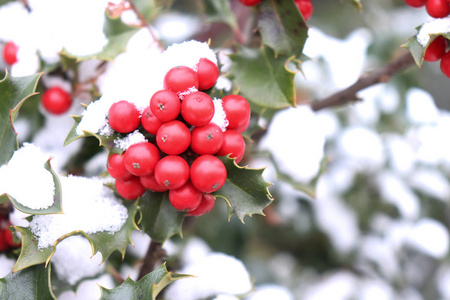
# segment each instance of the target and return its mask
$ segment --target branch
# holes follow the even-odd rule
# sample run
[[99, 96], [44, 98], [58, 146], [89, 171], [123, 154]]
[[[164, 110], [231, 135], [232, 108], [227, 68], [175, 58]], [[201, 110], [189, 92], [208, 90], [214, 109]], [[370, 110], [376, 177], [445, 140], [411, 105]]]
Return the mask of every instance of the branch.
[[318, 111], [325, 108], [343, 105], [361, 100], [356, 94], [360, 91], [366, 88], [379, 83], [388, 82], [393, 75], [402, 71], [408, 67], [414, 64], [414, 60], [409, 51], [403, 54], [383, 67], [370, 73], [364, 74], [352, 85], [347, 88], [328, 97], [320, 101], [315, 102], [311, 104], [312, 111]]
[[154, 270], [155, 269], [155, 265], [161, 261], [166, 255], [166, 251], [162, 248], [162, 244], [158, 242], [151, 240], [148, 250], [144, 259], [144, 261], [139, 273], [138, 277], [138, 281], [139, 280], [147, 274]]
[[128, 0], [128, 2], [130, 9], [134, 12], [141, 23], [141, 27], [146, 28], [149, 32], [154, 41], [161, 50], [164, 50], [165, 48], [161, 41], [159, 39], [156, 35], [153, 29], [150, 25], [146, 20], [146, 19], [142, 14], [137, 8], [134, 3], [133, 0]]

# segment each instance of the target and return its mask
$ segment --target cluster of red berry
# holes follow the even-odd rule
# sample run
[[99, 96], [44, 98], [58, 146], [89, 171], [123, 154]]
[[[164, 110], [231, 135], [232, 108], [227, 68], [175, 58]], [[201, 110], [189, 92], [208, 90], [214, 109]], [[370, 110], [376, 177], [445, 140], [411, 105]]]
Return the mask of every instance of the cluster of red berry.
[[219, 69], [215, 63], [205, 58], [201, 58], [195, 70], [185, 66], [174, 67], [168, 71], [164, 78], [164, 89], [156, 92], [150, 99], [150, 104], [141, 113], [133, 103], [123, 100], [112, 104], [109, 109], [108, 122], [113, 130], [120, 133], [130, 133], [138, 130], [155, 138], [155, 142], [146, 141], [130, 145], [122, 154], [112, 154], [108, 156], [107, 169], [111, 177], [116, 179], [115, 186], [118, 193], [125, 199], [133, 200], [143, 195], [147, 189], [154, 192], [168, 192], [169, 201], [177, 210], [188, 211], [190, 215], [199, 216], [208, 212], [214, 207], [214, 198], [210, 193], [217, 191], [223, 186], [227, 178], [227, 171], [225, 165], [217, 156], [231, 155], [238, 163], [244, 155], [245, 143], [241, 134], [248, 127], [251, 110], [246, 99], [238, 95], [229, 95], [222, 98], [222, 106], [228, 121], [225, 131], [212, 121], [216, 108], [213, 100], [205, 91], [214, 86], [219, 75]]
[[427, 12], [431, 17], [436, 18], [442, 18], [447, 17], [450, 13], [450, 1], [448, 0], [404, 0], [407, 5], [417, 8], [425, 6]]
[[9, 221], [7, 216], [4, 215], [0, 215], [0, 252], [4, 252], [20, 247], [21, 245], [20, 241], [16, 242], [11, 231], [10, 230], [10, 226], [12, 226], [11, 222]]
[[[312, 16], [313, 10], [313, 6], [311, 0], [294, 0], [295, 3], [305, 20], [307, 20]], [[263, 0], [239, 0], [239, 2], [246, 6], [254, 6], [259, 4]]]

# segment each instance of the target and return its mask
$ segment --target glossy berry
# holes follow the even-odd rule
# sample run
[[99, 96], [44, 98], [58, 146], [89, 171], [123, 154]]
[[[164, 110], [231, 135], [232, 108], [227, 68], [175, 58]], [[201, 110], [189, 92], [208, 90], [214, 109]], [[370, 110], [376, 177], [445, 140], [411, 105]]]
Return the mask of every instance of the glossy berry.
[[159, 185], [170, 190], [179, 188], [185, 184], [189, 178], [189, 165], [184, 159], [179, 156], [174, 156], [170, 155], [161, 159], [157, 164], [155, 168], [154, 174], [155, 178]]
[[8, 64], [11, 65], [15, 64], [18, 60], [17, 55], [19, 48], [14, 42], [10, 41], [4, 45], [3, 52], [3, 59], [7, 65]]
[[149, 133], [155, 135], [163, 123], [153, 114], [149, 106], [147, 107], [146, 107], [142, 113], [141, 120], [141, 124], [144, 129]]
[[110, 106], [108, 120], [109, 124], [114, 131], [121, 133], [128, 133], [132, 132], [137, 129], [140, 124], [140, 113], [134, 104], [125, 100], [124, 100], [114, 103]]
[[195, 209], [200, 205], [202, 198], [202, 194], [199, 190], [194, 187], [192, 183], [188, 180], [181, 188], [169, 190], [169, 200], [173, 207], [178, 210], [183, 211], [191, 211]]
[[127, 179], [132, 177], [133, 176], [125, 167], [125, 165], [123, 159], [123, 155], [117, 154], [111, 154], [108, 158], [106, 167], [108, 172], [110, 176], [116, 179]]
[[190, 178], [192, 183], [196, 188], [202, 192], [206, 193], [210, 193], [216, 191], [222, 187], [226, 180], [227, 176], [227, 172], [225, 166], [221, 160], [215, 156], [209, 155], [203, 155], [196, 158], [191, 165], [190, 172]]
[[190, 144], [191, 140], [191, 134], [188, 128], [185, 124], [178, 120], [174, 120], [163, 124], [160, 128], [157, 133], [156, 140], [158, 146], [160, 150], [167, 154], [172, 155], [178, 155], [187, 150]]
[[420, 7], [424, 6], [427, 2], [427, 0], [404, 0], [405, 3], [409, 6], [417, 8]]
[[175, 119], [179, 115], [180, 111], [181, 104], [177, 94], [169, 90], [160, 90], [154, 94], [151, 98], [150, 103], [150, 108], [153, 113], [157, 119], [164, 123]]
[[206, 193], [202, 194], [202, 199], [199, 206], [195, 209], [191, 211], [189, 211], [188, 215], [191, 216], [200, 216], [205, 214], [211, 211], [213, 208], [215, 204], [215, 198], [213, 195]]
[[191, 132], [191, 149], [196, 153], [200, 155], [211, 154], [215, 154], [221, 147], [223, 143], [223, 133], [220, 127], [214, 123], [210, 123], [206, 125], [199, 127], [195, 127]]
[[239, 0], [239, 2], [246, 6], [254, 6], [259, 4], [262, 0]]
[[447, 0], [428, 0], [426, 4], [426, 8], [427, 12], [431, 17], [436, 18], [443, 18], [449, 15], [450, 13], [450, 5]]
[[237, 132], [241, 133], [245, 132], [248, 127], [250, 123], [250, 118], [249, 118], [246, 123], [241, 125], [235, 129]]
[[125, 167], [129, 172], [136, 176], [141, 176], [153, 173], [155, 167], [160, 158], [160, 154], [157, 147], [151, 143], [147, 142], [143, 142], [134, 144], [129, 147], [128, 148], [123, 155], [124, 157], [123, 159]]
[[163, 192], [169, 190], [159, 185], [155, 178], [154, 174], [149, 174], [151, 175], [146, 175], [139, 177], [142, 185], [147, 189], [154, 192]]
[[203, 126], [208, 124], [212, 119], [214, 115], [215, 110], [214, 103], [209, 95], [203, 92], [197, 91], [187, 95], [182, 102], [181, 107], [181, 114], [184, 120], [190, 124], [194, 126]]
[[424, 60], [430, 62], [434, 62], [440, 60], [445, 53], [446, 51], [447, 44], [447, 40], [445, 37], [441, 36], [437, 36], [430, 44], [425, 52], [424, 56]]
[[297, 0], [295, 2], [305, 21], [306, 20], [307, 20], [312, 16], [313, 12], [313, 5], [311, 1], [312, 0]]
[[249, 122], [251, 111], [250, 106], [248, 102], [244, 97], [237, 95], [228, 95], [222, 98], [222, 105], [229, 123], [227, 127], [229, 129], [236, 129], [244, 126]]
[[119, 195], [125, 199], [130, 200], [134, 200], [141, 196], [145, 193], [146, 190], [144, 186], [142, 185], [139, 177], [134, 176], [130, 178], [125, 180], [121, 180], [119, 179], [115, 181], [115, 186], [117, 191]]
[[440, 68], [443, 74], [450, 78], [450, 51], [446, 53], [445, 53], [443, 57], [441, 59], [440, 64]]
[[223, 135], [224, 140], [222, 146], [216, 154], [216, 156], [225, 156], [229, 154], [231, 158], [236, 158], [236, 163], [238, 163], [242, 160], [245, 150], [245, 142], [241, 134], [234, 130], [226, 130]]
[[68, 111], [72, 104], [72, 99], [69, 93], [59, 87], [55, 86], [48, 89], [43, 93], [42, 97], [41, 102], [44, 108], [49, 112], [56, 115], [62, 114]]
[[219, 76], [219, 70], [216, 64], [210, 60], [206, 58], [200, 58], [199, 62], [197, 66], [197, 72], [199, 83], [199, 90], [206, 90], [212, 88], [216, 83]]
[[179, 66], [173, 68], [168, 71], [164, 78], [164, 88], [172, 91], [178, 94], [181, 93], [181, 94], [186, 93], [189, 89], [193, 88], [198, 89], [199, 85], [198, 77], [196, 72], [191, 68], [184, 66]]

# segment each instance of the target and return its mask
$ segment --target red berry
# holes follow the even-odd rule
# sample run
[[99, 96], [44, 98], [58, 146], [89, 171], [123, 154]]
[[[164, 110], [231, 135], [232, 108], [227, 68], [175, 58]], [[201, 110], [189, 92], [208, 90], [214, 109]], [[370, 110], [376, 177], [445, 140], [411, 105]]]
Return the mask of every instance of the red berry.
[[235, 129], [237, 132], [241, 133], [245, 132], [248, 127], [250, 123], [250, 118], [249, 118], [246, 123], [242, 125]]
[[236, 163], [239, 163], [241, 161], [245, 151], [245, 142], [241, 134], [234, 130], [228, 130], [223, 133], [224, 140], [222, 146], [216, 154], [218, 156], [224, 156], [230, 154], [230, 158], [236, 158]]
[[228, 95], [222, 98], [222, 105], [224, 110], [226, 114], [226, 117], [229, 122], [227, 129], [236, 129], [240, 127], [245, 126], [245, 124], [249, 122], [251, 111], [250, 106], [247, 100], [243, 97], [239, 95]]
[[0, 228], [0, 252], [5, 252], [9, 250], [11, 248], [9, 244], [6, 239], [6, 228], [2, 228], [1, 230]]
[[404, 0], [405, 3], [409, 6], [417, 8], [420, 7], [424, 6], [427, 2], [427, 0]]
[[21, 246], [21, 242], [20, 241], [16, 243], [15, 243], [14, 239], [14, 235], [13, 234], [9, 228], [11, 225], [12, 224], [8, 222], [8, 226], [2, 230], [4, 230], [4, 238], [7, 244], [12, 248], [16, 248]]
[[446, 1], [448, 0], [428, 0], [426, 4], [426, 9], [429, 15], [434, 18], [443, 18], [449, 15], [450, 13], [450, 4]]
[[169, 190], [159, 185], [155, 178], [154, 174], [149, 174], [151, 175], [146, 175], [139, 177], [142, 185], [147, 189], [154, 192], [163, 192]]
[[206, 90], [212, 88], [215, 84], [218, 78], [219, 74], [219, 70], [216, 64], [210, 60], [205, 58], [200, 58], [197, 68], [197, 72], [199, 83], [199, 90]]
[[178, 155], [187, 150], [190, 144], [191, 140], [191, 134], [188, 128], [185, 124], [178, 120], [174, 120], [163, 124], [158, 131], [156, 138], [157, 144], [160, 150], [167, 154], [172, 155]]
[[150, 108], [151, 107], [146, 107], [143, 112], [141, 118], [141, 123], [143, 128], [149, 133], [155, 135], [163, 123], [153, 114]]
[[311, 0], [298, 0], [300, 1], [295, 1], [296, 4], [304, 19], [304, 20], [308, 20], [311, 17], [313, 13], [313, 5], [311, 2]]
[[429, 45], [426, 50], [424, 56], [424, 60], [430, 62], [434, 62], [440, 60], [445, 53], [446, 51], [447, 44], [447, 40], [445, 37], [441, 36], [437, 36]]
[[59, 87], [54, 86], [48, 89], [43, 93], [41, 101], [44, 108], [49, 112], [57, 115], [62, 114], [68, 111], [72, 104], [72, 99], [69, 93]]
[[209, 193], [216, 191], [222, 187], [226, 180], [227, 176], [227, 172], [225, 166], [222, 161], [218, 158], [214, 156], [210, 155], [202, 155], [197, 158], [192, 164], [190, 170], [190, 178], [192, 183], [196, 188], [202, 192]]
[[206, 193], [202, 194], [202, 199], [199, 206], [195, 209], [191, 211], [189, 211], [188, 215], [191, 216], [200, 216], [205, 214], [211, 211], [213, 208], [215, 204], [215, 198], [213, 195]]
[[134, 176], [130, 178], [125, 180], [119, 180], [121, 179], [116, 180], [115, 185], [117, 191], [119, 195], [125, 199], [130, 200], [134, 200], [141, 196], [145, 193], [146, 190], [144, 186], [142, 185], [139, 177]]
[[183, 211], [191, 211], [195, 209], [200, 205], [202, 197], [202, 193], [194, 187], [190, 181], [187, 181], [181, 188], [169, 190], [169, 200], [173, 207], [178, 210]]
[[133, 176], [125, 167], [125, 165], [123, 159], [124, 156], [119, 154], [111, 154], [108, 158], [106, 167], [108, 172], [110, 176], [116, 179], [127, 179], [132, 177]]
[[189, 165], [184, 159], [179, 156], [174, 156], [170, 155], [161, 159], [157, 164], [155, 168], [154, 174], [155, 178], [159, 185], [170, 190], [179, 188], [185, 184], [189, 178]]
[[180, 66], [172, 68], [168, 71], [164, 78], [164, 88], [172, 91], [178, 94], [187, 92], [191, 88], [198, 89], [199, 85], [198, 77], [196, 72], [191, 68], [184, 66]]
[[262, 0], [239, 0], [239, 3], [240, 1], [243, 5], [248, 6], [254, 6], [259, 4]]
[[443, 74], [450, 78], [450, 51], [446, 53], [445, 53], [443, 57], [441, 59], [440, 64], [440, 68]]
[[169, 90], [160, 90], [154, 94], [151, 98], [150, 103], [150, 108], [153, 113], [157, 119], [164, 123], [175, 119], [179, 115], [180, 111], [181, 104], [177, 94]]
[[196, 153], [200, 155], [211, 154], [215, 154], [221, 147], [223, 143], [223, 133], [220, 127], [214, 123], [210, 123], [206, 125], [199, 127], [195, 127], [191, 132], [191, 149]]
[[157, 147], [151, 143], [147, 142], [141, 142], [130, 146], [123, 155], [123, 161], [126, 169], [131, 173], [136, 176], [141, 176], [153, 173], [155, 167], [160, 158], [160, 154]]
[[17, 54], [17, 53], [19, 49], [17, 45], [14, 42], [10, 41], [4, 45], [3, 52], [3, 60], [4, 60], [6, 64], [12, 65], [18, 61]]
[[111, 105], [109, 112], [108, 122], [112, 129], [120, 133], [128, 133], [132, 132], [137, 129], [140, 124], [140, 113], [134, 104], [125, 100], [122, 100]]
[[215, 111], [214, 104], [210, 96], [203, 92], [197, 91], [187, 95], [182, 102], [181, 107], [181, 114], [185, 121], [194, 126], [203, 126], [208, 124], [212, 120]]

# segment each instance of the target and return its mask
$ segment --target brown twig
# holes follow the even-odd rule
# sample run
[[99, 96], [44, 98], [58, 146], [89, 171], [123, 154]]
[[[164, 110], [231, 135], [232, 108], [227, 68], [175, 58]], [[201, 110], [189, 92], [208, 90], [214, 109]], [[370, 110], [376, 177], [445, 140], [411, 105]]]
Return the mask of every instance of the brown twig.
[[152, 27], [148, 23], [146, 19], [142, 14], [137, 8], [134, 4], [132, 0], [128, 0], [128, 3], [130, 8], [136, 15], [140, 21], [141, 23], [141, 27], [146, 28], [147, 28], [155, 43], [157, 43], [158, 47], [162, 50], [166, 48], [164, 46], [162, 43], [156, 35]]
[[318, 111], [325, 108], [339, 106], [362, 100], [357, 95], [358, 92], [370, 86], [380, 83], [386, 82], [390, 80], [392, 76], [402, 71], [408, 67], [414, 64], [414, 60], [409, 51], [408, 51], [403, 54], [386, 65], [385, 66], [370, 73], [364, 74], [352, 85], [347, 88], [332, 95], [320, 101], [314, 102], [310, 105], [313, 111]]
[[162, 244], [158, 242], [156, 242], [152, 240], [150, 244], [143, 262], [143, 264], [141, 268], [139, 273], [138, 280], [140, 279], [155, 269], [155, 265], [161, 262], [164, 257], [166, 256], [166, 251], [162, 248]]

